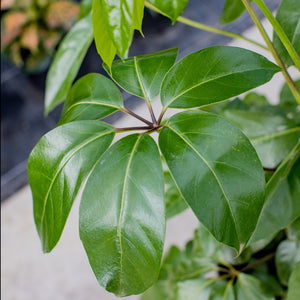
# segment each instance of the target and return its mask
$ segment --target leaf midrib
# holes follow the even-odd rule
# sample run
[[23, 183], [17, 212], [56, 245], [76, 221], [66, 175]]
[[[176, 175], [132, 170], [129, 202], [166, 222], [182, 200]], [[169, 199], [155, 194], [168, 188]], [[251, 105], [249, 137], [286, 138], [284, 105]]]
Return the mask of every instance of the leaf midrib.
[[166, 126], [176, 134], [193, 150], [202, 160], [207, 166], [215, 178], [224, 196], [227, 203], [232, 216], [233, 221], [235, 226], [236, 234], [239, 240], [239, 235], [238, 233], [236, 220], [233, 213], [232, 208], [230, 204], [230, 201], [222, 185], [220, 180], [209, 163], [194, 146], [182, 135], [175, 129], [170, 126], [170, 124], [166, 124]]
[[74, 155], [81, 149], [90, 143], [101, 137], [114, 132], [113, 130], [109, 130], [111, 131], [107, 131], [96, 136], [82, 144], [72, 151], [66, 159], [64, 163], [59, 167], [52, 180], [50, 184], [47, 192], [44, 198], [45, 199], [43, 209], [41, 216], [40, 224], [39, 229], [42, 226], [45, 215], [46, 206], [48, 201], [50, 192], [53, 185], [58, 175], [69, 161], [72, 157]]
[[105, 106], [112, 107], [118, 109], [122, 108], [121, 107], [117, 105], [111, 104], [110, 104], [103, 102], [97, 100], [97, 102], [89, 101], [81, 101], [78, 103], [73, 104], [70, 106], [68, 108], [65, 113], [66, 114], [72, 109], [77, 106], [85, 104], [90, 105], [94, 105]]

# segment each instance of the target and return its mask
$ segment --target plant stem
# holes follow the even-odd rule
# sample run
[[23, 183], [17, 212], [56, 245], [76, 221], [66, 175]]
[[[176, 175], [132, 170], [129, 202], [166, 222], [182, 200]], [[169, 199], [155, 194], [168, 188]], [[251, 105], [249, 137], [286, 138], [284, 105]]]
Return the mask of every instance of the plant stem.
[[[233, 38], [235, 38], [243, 40], [253, 44], [264, 49], [264, 50], [268, 50], [269, 49], [259, 43], [245, 37], [241, 35], [235, 33], [209, 26], [199, 22], [191, 20], [187, 18], [180, 16], [177, 19], [177, 21], [195, 28], [214, 33]], [[153, 10], [163, 15], [167, 15], [161, 11], [147, 1], [145, 1], [145, 6], [152, 10]]]
[[163, 108], [160, 115], [158, 120], [158, 124], [160, 124], [164, 115], [167, 110], [167, 106], [166, 108]]
[[300, 105], [300, 93], [297, 87], [287, 71], [287, 70], [278, 53], [273, 44], [269, 38], [261, 22], [253, 8], [250, 3], [249, 0], [242, 0], [253, 21], [257, 27], [266, 43], [276, 62], [281, 69], [287, 83], [292, 93], [299, 105]]
[[290, 56], [298, 69], [300, 72], [300, 58], [292, 44], [286, 34], [277, 20], [273, 15], [266, 5], [262, 0], [254, 0], [257, 5], [269, 21], [273, 27], [278, 36], [285, 47]]
[[122, 107], [118, 109], [122, 110], [121, 111], [132, 116], [146, 124], [150, 126], [151, 128], [153, 124], [147, 120], [140, 116], [136, 114], [132, 111], [124, 107], [124, 108]]
[[240, 270], [240, 272], [243, 272], [248, 271], [262, 264], [263, 264], [268, 261], [275, 257], [275, 253], [270, 253], [272, 254], [269, 254], [253, 263], [248, 265]]
[[139, 126], [135, 127], [131, 127], [119, 128], [115, 128], [115, 131], [118, 132], [134, 131], [137, 130], [146, 130], [153, 129], [153, 127], [149, 126]]
[[151, 103], [151, 102], [146, 99], [147, 104], [151, 117], [153, 124], [156, 125], [158, 124], [155, 116], [153, 110]]

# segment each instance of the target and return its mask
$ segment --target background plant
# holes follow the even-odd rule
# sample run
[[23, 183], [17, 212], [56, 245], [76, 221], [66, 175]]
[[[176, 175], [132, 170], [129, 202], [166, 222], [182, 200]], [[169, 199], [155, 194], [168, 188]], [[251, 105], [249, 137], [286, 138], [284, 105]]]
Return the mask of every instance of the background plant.
[[[59, 125], [43, 137], [32, 152], [28, 164], [28, 174], [33, 194], [35, 222], [45, 252], [50, 252], [59, 240], [73, 202], [81, 186], [87, 178], [80, 205], [80, 235], [92, 268], [100, 284], [108, 290], [120, 296], [141, 293], [159, 280], [142, 298], [149, 299], [272, 299], [286, 296], [296, 300], [299, 256], [299, 219], [300, 214], [299, 147], [299, 82], [291, 78], [287, 66], [294, 65], [299, 69], [298, 26], [300, 15], [296, 0], [282, 0], [275, 19], [261, 0], [254, 0], [272, 24], [275, 31], [272, 41], [267, 35], [249, 0], [226, 1], [221, 22], [231, 22], [247, 9], [262, 35], [277, 64], [271, 62], [261, 55], [242, 48], [218, 46], [203, 49], [191, 54], [176, 62], [177, 48], [126, 59], [134, 28], [141, 31], [144, 1], [101, 1], [84, 1], [80, 19], [65, 38], [57, 53], [47, 78], [46, 113], [66, 98]], [[160, 268], [164, 240], [165, 216], [174, 216], [189, 205], [202, 224], [184, 252], [172, 247]], [[107, 72], [111, 79], [123, 89], [143, 99], [150, 115], [150, 120], [146, 120], [124, 106], [119, 89], [110, 79], [98, 74], [89, 74], [81, 78], [69, 89], [93, 36]], [[180, 17], [187, 1], [145, 1], [146, 6], [169, 17], [173, 22], [177, 20], [199, 28], [244, 39], [246, 38]], [[242, 99], [226, 100], [268, 82], [276, 72], [282, 72], [286, 82], [282, 90], [279, 104], [271, 105], [265, 97], [251, 92]], [[137, 118], [137, 126], [128, 128], [116, 128], [99, 120], [118, 110]], [[157, 116], [153, 112], [152, 101], [158, 94], [162, 104], [161, 114]], [[169, 108], [185, 109], [167, 120], [163, 117]], [[131, 131], [142, 132], [127, 135], [110, 146], [116, 134]], [[149, 134], [159, 133], [158, 144]], [[123, 59], [113, 62], [116, 52]]]

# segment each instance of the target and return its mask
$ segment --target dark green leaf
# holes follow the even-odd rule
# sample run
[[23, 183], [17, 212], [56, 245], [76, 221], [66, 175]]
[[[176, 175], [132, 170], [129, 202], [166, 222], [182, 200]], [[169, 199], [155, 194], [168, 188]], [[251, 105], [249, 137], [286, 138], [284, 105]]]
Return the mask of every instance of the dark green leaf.
[[93, 0], [92, 15], [92, 21], [93, 31], [96, 47], [99, 54], [104, 62], [109, 66], [111, 66], [112, 62], [115, 57], [117, 50], [111, 38], [107, 27], [106, 20], [107, 16], [105, 14], [103, 7], [102, 0]]
[[47, 75], [46, 83], [45, 106], [45, 113], [47, 114], [66, 98], [68, 92], [89, 47], [92, 41], [93, 37], [91, 14], [89, 14], [77, 22], [61, 43], [55, 56], [53, 62]]
[[118, 110], [123, 104], [122, 96], [119, 90], [111, 80], [102, 75], [94, 73], [90, 73], [79, 79], [73, 86], [69, 92], [65, 103], [59, 125], [69, 122], [72, 122], [78, 120], [95, 120], [103, 118]]
[[160, 148], [171, 172], [182, 195], [191, 207], [198, 218], [215, 237], [219, 241], [228, 245], [240, 251], [254, 230], [256, 223], [264, 201], [264, 176], [262, 168], [256, 153], [249, 141], [240, 131], [229, 122], [215, 115], [197, 111], [188, 111], [176, 115], [170, 118], [160, 132], [159, 141]]
[[41, 240], [44, 252], [50, 252], [59, 240], [72, 205], [81, 185], [88, 174], [99, 159], [109, 146], [114, 136], [113, 127], [105, 123], [96, 121], [77, 121], [56, 128], [43, 136], [31, 153], [28, 162], [28, 177], [32, 192], [33, 198], [35, 223]]
[[288, 291], [287, 300], [299, 300], [300, 296], [300, 284], [299, 286], [300, 278], [300, 262], [298, 262], [295, 266], [291, 275], [290, 278], [288, 286]]
[[156, 281], [159, 272], [164, 241], [165, 227], [165, 217], [163, 193], [163, 177], [160, 156], [156, 144], [150, 136], [135, 134], [121, 139], [110, 148], [101, 159], [91, 174], [84, 190], [80, 207], [80, 236], [88, 256], [92, 268], [100, 284], [107, 290], [121, 296], [141, 293], [152, 285]]
[[[276, 18], [279, 23], [294, 47], [299, 56], [300, 54], [300, 9], [299, 0], [282, 0], [279, 7], [277, 11]], [[283, 61], [288, 65], [292, 65], [293, 62], [288, 53], [285, 47], [280, 40], [276, 33], [274, 31], [273, 39], [274, 45], [280, 56]]]
[[[294, 97], [287, 84], [288, 83], [285, 83], [282, 88], [280, 94], [280, 105], [284, 107], [291, 107], [295, 109], [296, 109], [297, 105], [296, 99]], [[296, 86], [300, 89], [300, 79], [295, 81]]]
[[242, 13], [245, 11], [245, 7], [242, 1], [240, 0], [226, 0], [224, 6], [222, 15], [220, 19], [220, 23], [223, 24], [229, 23], [235, 20], [242, 15]]
[[297, 143], [300, 137], [300, 127], [296, 127], [295, 122], [282, 115], [279, 114], [260, 111], [247, 111], [227, 109], [228, 110], [224, 110], [223, 115], [241, 129], [245, 135], [249, 138], [252, 144], [256, 150], [262, 163], [265, 168], [274, 169], [280, 164], [283, 159], [287, 156]]
[[175, 62], [179, 48], [172, 48], [170, 49], [150, 54], [138, 56], [122, 60], [114, 61], [110, 69], [108, 66], [104, 65], [104, 68], [114, 81], [118, 84], [125, 90], [132, 94], [148, 100], [151, 100], [159, 94], [161, 83], [165, 75]]
[[177, 19], [183, 12], [188, 2], [188, 0], [163, 0], [165, 1], [157, 0], [149, 0], [147, 1], [151, 4], [157, 9], [164, 15], [171, 19], [173, 24], [175, 23]]
[[165, 197], [166, 211], [166, 218], [168, 219], [180, 213], [186, 209], [188, 208], [188, 207], [184, 200], [181, 196], [179, 191], [174, 181], [166, 164], [164, 160], [162, 160], [163, 162], [164, 182], [165, 192], [164, 199]]
[[258, 54], [245, 49], [235, 47], [223, 46], [215, 46], [198, 51], [185, 57], [174, 65], [165, 76], [161, 89], [161, 100], [164, 107], [181, 108], [188, 108], [197, 107], [227, 99], [240, 94], [269, 81], [276, 72], [280, 71], [280, 68], [269, 61], [264, 57]]
[[278, 168], [266, 185], [266, 199], [254, 234], [251, 239], [251, 243], [265, 239], [271, 239], [280, 230], [292, 223], [300, 214], [300, 205], [299, 201], [300, 197], [300, 177], [300, 142], [295, 147]]
[[275, 298], [271, 296], [270, 295], [265, 289], [263, 285], [259, 280], [252, 276], [243, 273], [239, 273], [238, 279], [235, 286], [236, 294], [236, 299], [241, 300], [275, 300]]
[[288, 231], [288, 238], [292, 240], [295, 240], [300, 241], [300, 217], [299, 217], [289, 226]]
[[300, 242], [298, 241], [293, 241], [285, 240], [280, 243], [276, 251], [275, 261], [276, 265], [277, 275], [282, 283], [287, 286], [289, 278], [295, 265], [299, 260], [300, 262]]

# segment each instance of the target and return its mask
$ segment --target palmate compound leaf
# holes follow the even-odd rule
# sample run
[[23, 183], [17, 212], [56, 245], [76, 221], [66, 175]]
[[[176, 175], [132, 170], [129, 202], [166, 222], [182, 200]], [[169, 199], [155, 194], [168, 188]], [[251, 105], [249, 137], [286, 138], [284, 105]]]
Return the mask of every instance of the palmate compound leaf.
[[190, 206], [198, 218], [217, 240], [234, 248], [239, 252], [248, 241], [255, 228], [257, 220], [264, 202], [264, 190], [265, 186], [263, 169], [256, 153], [249, 141], [235, 126], [222, 118], [212, 114], [198, 111], [188, 111], [177, 114], [170, 118], [160, 132], [159, 139], [160, 148], [172, 175], [183, 197]]
[[116, 83], [125, 90], [132, 94], [150, 101], [154, 99], [159, 93], [162, 81], [165, 75], [174, 64], [178, 53], [178, 48], [171, 48], [171, 49], [149, 54], [132, 57], [124, 60], [118, 60], [113, 62], [111, 68], [106, 65], [103, 66], [106, 71]]
[[106, 123], [95, 121], [79, 121], [66, 124], [58, 127], [49, 132], [41, 138], [31, 153], [28, 162], [28, 177], [32, 192], [34, 208], [34, 217], [38, 233], [42, 242], [43, 252], [50, 252], [57, 243], [60, 237], [74, 200], [83, 182], [96, 163], [112, 142], [114, 135], [114, 127]]
[[157, 279], [159, 272], [164, 241], [165, 229], [164, 195], [162, 166], [157, 146], [153, 139], [146, 134], [134, 134], [121, 139], [108, 150], [91, 173], [83, 193], [80, 208], [80, 236], [89, 259], [92, 268], [100, 284], [107, 290], [121, 296], [141, 293], [151, 286]]
[[85, 17], [78, 21], [62, 41], [54, 58], [53, 62], [47, 75], [46, 83], [45, 106], [45, 113], [48, 113], [64, 100], [84, 58], [87, 51], [93, 39], [92, 20], [90, 12]]
[[221, 101], [240, 94], [265, 83], [269, 81], [276, 72], [280, 71], [280, 68], [262, 56], [249, 50], [235, 47], [223, 46], [215, 46], [200, 50], [185, 57], [175, 64], [166, 75], [161, 86], [161, 101], [164, 107], [179, 108], [186, 108], [199, 107], [204, 105]]
[[59, 125], [70, 122], [81, 120], [96, 120], [104, 118], [117, 110], [123, 106], [122, 96], [119, 89], [114, 84], [111, 80], [102, 75], [94, 73], [89, 73], [77, 81], [70, 90], [67, 96], [60, 120], [58, 124]]

